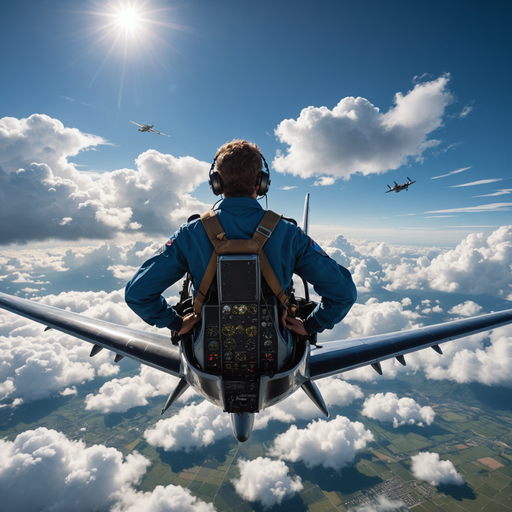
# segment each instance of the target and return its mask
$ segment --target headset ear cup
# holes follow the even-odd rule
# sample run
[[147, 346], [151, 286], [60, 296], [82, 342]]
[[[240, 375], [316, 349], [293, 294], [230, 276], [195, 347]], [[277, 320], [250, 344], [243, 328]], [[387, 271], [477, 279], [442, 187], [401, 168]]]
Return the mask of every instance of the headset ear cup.
[[216, 171], [214, 171], [210, 173], [209, 182], [210, 187], [213, 193], [213, 194], [217, 196], [222, 194], [223, 183], [220, 174]]
[[261, 172], [261, 177], [258, 192], [258, 196], [263, 196], [268, 192], [270, 185], [270, 176], [268, 172]]

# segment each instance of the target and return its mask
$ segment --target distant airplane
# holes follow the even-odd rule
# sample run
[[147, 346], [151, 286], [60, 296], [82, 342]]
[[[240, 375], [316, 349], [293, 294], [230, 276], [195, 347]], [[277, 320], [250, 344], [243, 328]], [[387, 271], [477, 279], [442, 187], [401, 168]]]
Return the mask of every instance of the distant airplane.
[[[405, 356], [416, 351], [430, 348], [442, 355], [439, 344], [512, 323], [512, 309], [445, 323], [361, 338], [326, 342], [312, 347], [308, 339], [299, 338], [289, 356], [277, 326], [280, 315], [276, 299], [267, 302], [262, 295], [262, 303], [258, 305], [260, 299], [234, 298], [237, 286], [226, 286], [226, 297], [222, 297], [222, 314], [215, 305], [206, 306], [201, 331], [196, 341], [182, 337], [173, 345], [167, 330], [162, 329], [162, 333], [147, 332], [97, 319], [84, 317], [76, 313], [0, 292], [0, 308], [40, 323], [48, 329], [55, 329], [93, 344], [90, 356], [95, 356], [102, 348], [115, 352], [115, 363], [126, 357], [174, 376], [179, 379], [162, 410], [162, 415], [191, 386], [206, 399], [231, 415], [231, 422], [234, 435], [239, 442], [249, 440], [257, 413], [282, 401], [300, 389], [308, 396], [324, 416], [329, 417], [328, 409], [315, 381], [368, 365], [382, 376], [381, 362], [395, 358], [401, 365], [406, 366]], [[308, 193], [304, 209], [303, 230], [307, 235], [309, 203]], [[182, 291], [183, 306], [191, 299], [187, 278]]]
[[162, 133], [152, 129], [154, 125], [144, 124], [146, 125], [141, 125], [130, 120], [130, 122], [140, 127], [141, 128], [137, 131], [144, 132], [152, 132], [169, 137], [171, 136]]
[[386, 191], [386, 193], [388, 193], [394, 191], [397, 193], [404, 189], [408, 192], [408, 187], [414, 183], [416, 183], [416, 181], [412, 181], [408, 176], [407, 179], [410, 180], [406, 183], [400, 185], [395, 182], [397, 181], [394, 181], [395, 185], [394, 187], [389, 187], [391, 186], [387, 185], [390, 190]]

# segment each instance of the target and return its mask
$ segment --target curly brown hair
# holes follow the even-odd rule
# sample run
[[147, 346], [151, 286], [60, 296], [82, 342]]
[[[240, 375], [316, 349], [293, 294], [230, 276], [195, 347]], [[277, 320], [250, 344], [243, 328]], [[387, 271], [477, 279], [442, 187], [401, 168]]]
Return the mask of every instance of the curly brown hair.
[[256, 144], [243, 140], [235, 139], [230, 142], [225, 143], [217, 152], [215, 157], [217, 170], [222, 178], [222, 193], [226, 196], [251, 196], [254, 192], [256, 186], [258, 186], [262, 169], [262, 160], [261, 151]]

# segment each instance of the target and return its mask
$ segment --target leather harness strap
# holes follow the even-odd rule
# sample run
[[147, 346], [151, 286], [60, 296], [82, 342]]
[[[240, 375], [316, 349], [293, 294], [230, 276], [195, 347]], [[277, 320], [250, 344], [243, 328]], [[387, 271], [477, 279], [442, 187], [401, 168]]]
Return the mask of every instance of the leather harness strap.
[[268, 210], [263, 217], [250, 240], [228, 240], [214, 210], [209, 210], [201, 215], [201, 221], [208, 237], [212, 244], [214, 249], [196, 296], [194, 306], [194, 313], [200, 316], [202, 305], [217, 270], [217, 263], [218, 255], [239, 253], [246, 254], [258, 254], [260, 262], [260, 269], [263, 276], [275, 295], [286, 309], [288, 305], [288, 299], [274, 273], [262, 248], [265, 243], [272, 234], [282, 216]]

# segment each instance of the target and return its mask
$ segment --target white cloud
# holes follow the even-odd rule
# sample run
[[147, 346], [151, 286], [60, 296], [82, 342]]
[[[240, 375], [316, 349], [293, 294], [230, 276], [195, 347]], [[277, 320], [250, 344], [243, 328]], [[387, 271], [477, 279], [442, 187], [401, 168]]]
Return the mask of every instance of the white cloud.
[[[147, 398], [162, 395], [168, 395], [178, 382], [177, 378], [142, 364], [140, 371], [140, 375], [132, 377], [125, 377], [121, 379], [114, 379], [106, 383], [100, 388], [96, 394], [88, 394], [85, 401], [87, 410], [98, 410], [105, 414], [112, 412], [124, 412], [133, 407], [147, 405]], [[195, 393], [193, 389], [189, 388], [181, 398], [182, 402]]]
[[[255, 418], [254, 430], [266, 428], [270, 420], [275, 420], [288, 423], [293, 422], [298, 419], [303, 419], [307, 420], [320, 417], [321, 413], [317, 407], [305, 394], [302, 390], [298, 390], [292, 395], [283, 401], [258, 413]], [[355, 400], [363, 397], [363, 393], [359, 387], [335, 377], [330, 377], [316, 381], [318, 387], [328, 408], [332, 406], [345, 406], [350, 404]]]
[[298, 429], [294, 424], [284, 433], [276, 437], [273, 448], [269, 451], [269, 455], [295, 462], [300, 460], [309, 468], [320, 465], [338, 470], [345, 466], [353, 460], [358, 450], [364, 449], [368, 443], [374, 440], [373, 436], [369, 430], [365, 430], [364, 425], [359, 422], [350, 422], [347, 417], [338, 416], [334, 419], [329, 421], [321, 420], [311, 422], [305, 429]]
[[61, 433], [43, 428], [20, 433], [13, 442], [0, 439], [0, 491], [2, 498], [2, 507], [6, 510], [18, 510], [26, 512], [48, 510], [57, 512], [103, 510], [115, 501], [117, 492], [121, 495], [137, 483], [145, 472], [150, 461], [139, 454], [128, 455], [124, 461], [120, 452], [113, 448], [97, 445], [86, 448], [84, 441], [70, 441]]
[[433, 177], [430, 179], [438, 179], [446, 177], [463, 172], [472, 168], [473, 167], [464, 167], [466, 168], [461, 168], [444, 175]]
[[369, 300], [364, 304], [356, 303], [341, 323], [337, 325], [330, 331], [319, 335], [319, 339], [323, 341], [335, 339], [357, 338], [409, 329], [423, 324], [415, 322], [422, 317], [420, 314], [409, 310], [405, 310], [403, 304], [395, 301], [383, 302], [379, 302], [375, 297]]
[[260, 501], [264, 508], [270, 508], [293, 496], [294, 494], [303, 490], [303, 485], [299, 476], [291, 477], [288, 475], [289, 469], [283, 461], [274, 461], [268, 458], [258, 457], [257, 459], [249, 461], [240, 458], [238, 462], [238, 467], [240, 471], [240, 478], [232, 480], [238, 494], [243, 498], [250, 502]]
[[464, 207], [424, 212], [425, 214], [438, 213], [473, 213], [490, 212], [494, 212], [511, 211], [512, 203], [493, 203], [489, 204], [469, 207]]
[[354, 508], [350, 508], [348, 512], [401, 512], [407, 510], [409, 510], [404, 502], [400, 500], [390, 500], [382, 495], [372, 502], [361, 505]]
[[390, 266], [385, 269], [385, 276], [383, 280], [390, 283], [383, 288], [392, 291], [403, 289], [431, 289], [449, 292], [476, 294], [486, 293], [505, 297], [512, 292], [512, 225], [501, 227], [486, 238], [482, 233], [471, 234], [455, 248], [419, 265], [404, 263], [394, 266]]
[[454, 185], [448, 188], [456, 188], [463, 187], [474, 186], [492, 183], [502, 181], [501, 177], [497, 179], [489, 179], [472, 182], [456, 185]]
[[442, 484], [463, 485], [465, 483], [463, 478], [456, 470], [452, 462], [447, 460], [440, 460], [439, 453], [422, 452], [411, 457], [412, 463], [412, 474], [418, 479], [426, 481], [434, 486], [438, 486]]
[[[104, 143], [103, 139], [64, 127], [59, 121], [46, 116], [34, 115], [27, 119], [0, 118], [0, 152], [5, 149], [0, 158], [0, 217], [5, 220], [0, 239], [0, 244], [24, 243], [30, 240], [60, 239], [77, 240], [82, 238], [111, 239], [123, 232], [129, 234], [137, 231], [168, 236], [193, 213], [204, 211], [207, 207], [189, 194], [207, 179], [208, 164], [189, 157], [176, 158], [150, 149], [136, 159], [137, 170], [123, 169], [103, 174], [95, 180], [77, 170], [67, 159], [80, 151]], [[32, 200], [33, 196], [39, 197], [37, 203]]]
[[306, 178], [316, 176], [348, 179], [354, 172], [366, 175], [399, 168], [412, 157], [420, 160], [426, 149], [439, 145], [439, 141], [427, 138], [429, 134], [441, 126], [445, 108], [454, 100], [447, 88], [449, 76], [445, 75], [433, 81], [417, 84], [405, 95], [397, 93], [394, 99], [395, 106], [384, 114], [366, 99], [349, 97], [342, 99], [332, 111], [325, 107], [310, 107], [303, 109], [298, 119], [288, 119], [281, 122], [275, 131], [281, 142], [289, 146], [284, 154], [278, 153], [272, 164], [278, 172], [289, 173]]
[[457, 305], [452, 308], [447, 312], [450, 314], [457, 315], [466, 317], [470, 317], [478, 315], [481, 311], [483, 307], [472, 301], [469, 300]]
[[173, 485], [169, 485], [165, 487], [158, 485], [152, 493], [146, 492], [137, 492], [130, 488], [122, 494], [119, 495], [119, 500], [110, 510], [110, 512], [215, 512], [215, 509], [211, 503], [206, 503], [193, 496], [189, 490], [179, 486]]
[[33, 114], [29, 118], [21, 119], [6, 117], [0, 119], [0, 167], [9, 174], [34, 164], [47, 164], [60, 178], [73, 180], [85, 185], [88, 181], [85, 177], [81, 177], [72, 164], [68, 162], [68, 158], [100, 145], [108, 144], [106, 140], [98, 136], [81, 133], [78, 129], [65, 127], [61, 122], [46, 115]]
[[471, 106], [466, 105], [463, 109], [459, 115], [460, 118], [466, 118], [473, 109], [473, 107]]
[[429, 406], [421, 407], [414, 399], [406, 397], [399, 399], [397, 395], [389, 392], [385, 394], [381, 393], [375, 394], [366, 399], [363, 406], [362, 415], [384, 422], [392, 423], [395, 428], [405, 424], [411, 425], [418, 424], [422, 427], [425, 422], [428, 426], [434, 421], [435, 411]]
[[512, 193], [512, 189], [498, 189], [497, 191], [493, 193], [475, 196], [471, 196], [475, 198], [480, 197], [492, 197], [504, 195], [508, 195], [508, 194]]
[[220, 408], [205, 400], [197, 405], [193, 403], [180, 409], [178, 413], [167, 419], [158, 421], [153, 428], [145, 430], [144, 436], [151, 445], [163, 447], [165, 451], [177, 451], [184, 449], [188, 454], [192, 449], [210, 445], [220, 439], [232, 434], [229, 415]]

